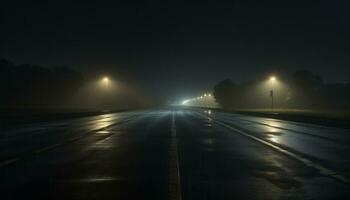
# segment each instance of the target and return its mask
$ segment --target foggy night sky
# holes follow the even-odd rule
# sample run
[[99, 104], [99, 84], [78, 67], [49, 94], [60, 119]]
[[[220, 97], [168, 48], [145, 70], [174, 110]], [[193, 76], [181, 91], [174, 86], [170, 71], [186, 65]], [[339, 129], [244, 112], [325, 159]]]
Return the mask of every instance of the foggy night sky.
[[270, 72], [291, 75], [296, 69], [307, 69], [322, 76], [327, 81], [350, 82], [349, 39], [350, 31], [349, 25], [350, 15], [348, 11], [349, 5], [335, 1], [276, 1], [268, 3], [260, 1], [228, 1], [224, 3], [217, 1], [199, 1], [195, 3], [177, 1], [149, 1], [141, 3], [137, 1], [115, 1], [108, 3], [100, 1], [93, 3], [65, 3], [61, 1], [48, 3], [34, 3], [30, 1], [22, 1], [2, 2], [0, 9], [0, 58], [8, 59], [18, 64], [28, 63], [46, 66], [69, 66], [91, 76], [96, 75], [107, 74], [120, 80], [135, 81], [146, 89], [168, 100], [196, 95], [212, 87], [222, 79], [231, 78], [236, 82], [245, 81]]

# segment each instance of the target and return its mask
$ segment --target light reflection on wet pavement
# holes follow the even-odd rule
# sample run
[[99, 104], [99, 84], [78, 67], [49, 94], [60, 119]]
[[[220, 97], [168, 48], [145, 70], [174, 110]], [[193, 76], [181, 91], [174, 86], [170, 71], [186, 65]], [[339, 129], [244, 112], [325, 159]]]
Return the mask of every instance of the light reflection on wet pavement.
[[[10, 132], [7, 140], [0, 140], [0, 147], [7, 150], [0, 152], [1, 158], [13, 158], [26, 152], [42, 148], [46, 151], [33, 155], [27, 155], [8, 166], [0, 167], [0, 199], [150, 199], [169, 199], [169, 187], [172, 183], [170, 176], [178, 176], [182, 190], [174, 196], [183, 199], [321, 199], [348, 198], [350, 189], [348, 184], [323, 174], [316, 169], [273, 149], [262, 143], [243, 136], [236, 131], [220, 125], [217, 121], [242, 129], [248, 134], [291, 151], [327, 167], [342, 166], [333, 168], [338, 172], [347, 172], [349, 166], [349, 146], [343, 142], [349, 139], [346, 135], [346, 130], [278, 120], [217, 112], [210, 110], [194, 111], [176, 108], [109, 114], [84, 118], [51, 122]], [[174, 155], [178, 155], [176, 163], [179, 168], [178, 174], [169, 167], [174, 161]], [[174, 116], [176, 136], [172, 135], [172, 116]], [[169, 147], [175, 143], [178, 151], [169, 153]], [[342, 140], [343, 144], [327, 140], [327, 138]], [[54, 148], [44, 148], [57, 143], [61, 145]], [[64, 143], [71, 138], [75, 138], [74, 142]]]
[[350, 153], [350, 130], [344, 129], [320, 126], [280, 120], [270, 119], [259, 117], [253, 117], [235, 114], [215, 113], [215, 117], [227, 123], [247, 131], [252, 134], [292, 150], [311, 157], [312, 159], [320, 160], [327, 165], [331, 166], [331, 167], [341, 171], [349, 176], [350, 174], [350, 157], [348, 156]]

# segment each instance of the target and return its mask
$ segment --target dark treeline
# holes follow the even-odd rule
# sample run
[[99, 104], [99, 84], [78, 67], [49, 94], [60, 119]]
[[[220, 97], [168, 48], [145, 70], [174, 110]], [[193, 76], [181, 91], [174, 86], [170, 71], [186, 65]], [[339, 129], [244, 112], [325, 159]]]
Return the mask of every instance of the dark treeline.
[[1, 108], [16, 108], [49, 107], [55, 107], [66, 106], [66, 104], [74, 95], [83, 84], [84, 80], [83, 76], [80, 73], [65, 67], [48, 68], [29, 64], [15, 65], [11, 62], [7, 60], [0, 60], [0, 100]]
[[81, 73], [66, 67], [45, 67], [29, 64], [16, 65], [7, 60], [0, 60], [0, 109], [20, 109], [67, 110], [114, 110], [140, 108], [153, 105], [151, 100], [147, 95], [143, 94], [141, 89], [129, 82], [125, 82], [121, 80], [114, 80], [111, 76], [107, 87], [103, 82], [102, 78], [99, 74], [91, 72], [89, 76], [85, 76]]
[[232, 109], [265, 109], [271, 107], [271, 100], [270, 91], [273, 87], [275, 102], [275, 108], [280, 109], [298, 109], [321, 110], [339, 110], [341, 109], [350, 110], [350, 84], [338, 83], [325, 83], [321, 77], [306, 70], [300, 70], [295, 72], [292, 76], [284, 79], [279, 78], [273, 83], [268, 80], [259, 80], [238, 84], [235, 83], [230, 79], [223, 80], [214, 87], [214, 95], [216, 100], [223, 108]]

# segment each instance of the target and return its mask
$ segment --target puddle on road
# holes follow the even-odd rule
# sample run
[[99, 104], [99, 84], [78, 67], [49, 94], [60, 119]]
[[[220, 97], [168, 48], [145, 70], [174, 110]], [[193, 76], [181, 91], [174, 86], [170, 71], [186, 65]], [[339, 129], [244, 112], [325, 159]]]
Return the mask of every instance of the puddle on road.
[[263, 133], [263, 134], [265, 138], [266, 139], [272, 142], [277, 143], [281, 143], [281, 136], [285, 133], [279, 132], [271, 131], [267, 131]]
[[106, 176], [108, 177], [96, 177], [84, 179], [80, 180], [80, 182], [105, 182], [118, 181], [123, 180], [122, 178], [110, 177]]
[[108, 131], [102, 130], [104, 131], [98, 131], [95, 133], [102, 134], [110, 134], [112, 132]]
[[205, 145], [213, 145], [214, 143], [214, 139], [212, 138], [208, 138], [206, 139], [201, 139], [200, 142], [201, 143]]
[[264, 179], [268, 181], [274, 185], [282, 189], [287, 189], [297, 188], [301, 187], [301, 183], [297, 179], [292, 177], [288, 174], [282, 170], [278, 169], [277, 170], [271, 171], [263, 171], [255, 172], [255, 175], [256, 177]]

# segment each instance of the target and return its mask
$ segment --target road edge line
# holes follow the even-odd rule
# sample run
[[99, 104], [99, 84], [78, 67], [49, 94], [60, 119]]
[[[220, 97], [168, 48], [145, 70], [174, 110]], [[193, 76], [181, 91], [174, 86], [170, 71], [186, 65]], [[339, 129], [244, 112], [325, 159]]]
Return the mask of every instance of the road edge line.
[[344, 176], [339, 174], [332, 170], [322, 166], [306, 158], [304, 158], [294, 153], [280, 147], [264, 140], [244, 132], [238, 129], [228, 125], [222, 122], [213, 119], [214, 122], [220, 125], [229, 129], [233, 130], [241, 135], [242, 135], [249, 138], [266, 145], [275, 150], [299, 161], [306, 165], [306, 166], [314, 168], [318, 170], [320, 174], [327, 176], [328, 176], [342, 182], [347, 183], [345, 184], [350, 184], [350, 179]]

